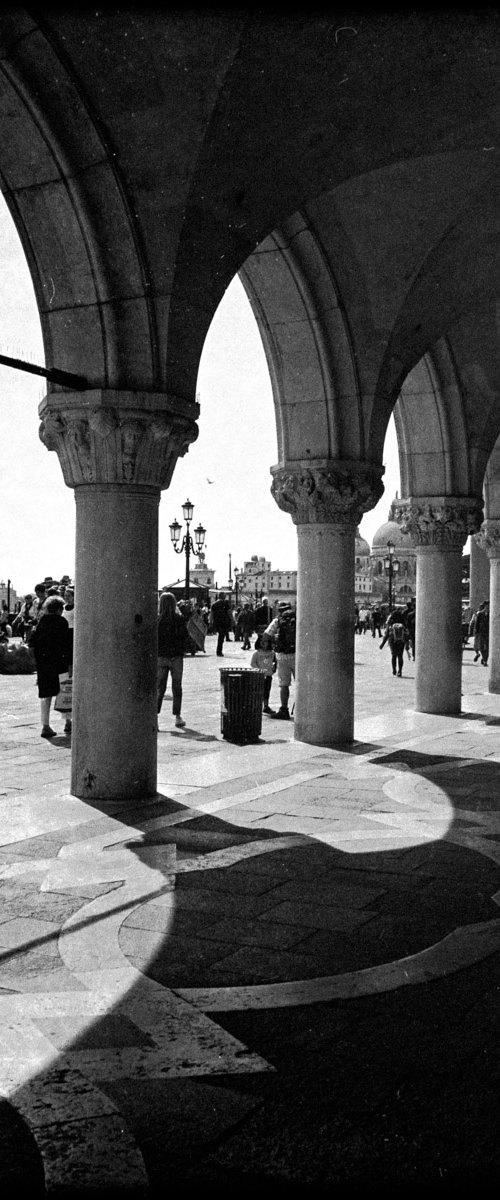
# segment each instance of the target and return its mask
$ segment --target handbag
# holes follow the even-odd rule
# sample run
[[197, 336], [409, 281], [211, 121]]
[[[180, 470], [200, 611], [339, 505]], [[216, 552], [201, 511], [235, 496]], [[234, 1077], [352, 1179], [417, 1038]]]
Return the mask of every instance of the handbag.
[[60, 685], [60, 689], [55, 698], [54, 705], [54, 710], [65, 713], [71, 713], [72, 709], [72, 678], [67, 672], [59, 677]]

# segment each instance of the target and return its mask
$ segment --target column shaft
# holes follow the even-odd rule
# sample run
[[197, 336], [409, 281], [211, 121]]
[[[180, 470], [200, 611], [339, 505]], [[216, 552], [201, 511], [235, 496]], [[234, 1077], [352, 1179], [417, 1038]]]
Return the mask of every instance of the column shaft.
[[462, 644], [461, 639], [461, 587], [462, 547], [427, 546], [417, 546], [416, 660], [416, 711], [444, 714], [461, 712], [461, 699]]
[[105, 484], [76, 487], [75, 647], [74, 652], [74, 711], [72, 757], [72, 794], [81, 797], [112, 798], [148, 796], [156, 793], [157, 742], [156, 719], [158, 530], [159, 488]]
[[294, 462], [272, 469], [273, 479], [272, 492], [280, 508], [291, 513], [298, 530], [298, 570], [295, 735], [297, 739], [313, 744], [332, 746], [353, 740], [354, 712], [354, 583], [355, 535], [362, 513], [374, 505], [382, 493], [381, 478], [383, 467], [354, 460], [325, 460]]
[[178, 397], [138, 390], [90, 389], [82, 393], [50, 392], [40, 404], [40, 437], [48, 450], [57, 452], [66, 485], [75, 489], [76, 507], [75, 634], [72, 758], [72, 792], [79, 797], [111, 798], [148, 796], [156, 794], [156, 702], [158, 562], [158, 507], [161, 489], [169, 486], [175, 464], [197, 435], [198, 405]]
[[322, 524], [298, 525], [297, 674], [295, 717], [295, 735], [297, 739], [309, 743], [328, 746], [353, 740], [354, 728], [354, 584], [355, 528]]
[[490, 560], [490, 608], [489, 631], [489, 655], [488, 659], [489, 667], [488, 690], [493, 693], [500, 693], [500, 557], [492, 556]]
[[495, 693], [500, 693], [500, 531], [500, 518], [488, 516], [477, 535], [477, 550], [486, 555], [489, 566], [489, 587], [485, 591], [479, 603], [489, 599], [489, 610], [488, 691]]
[[476, 536], [472, 536], [470, 540], [470, 605], [474, 613], [482, 602], [489, 598], [490, 586], [490, 567], [487, 553], [479, 543]]

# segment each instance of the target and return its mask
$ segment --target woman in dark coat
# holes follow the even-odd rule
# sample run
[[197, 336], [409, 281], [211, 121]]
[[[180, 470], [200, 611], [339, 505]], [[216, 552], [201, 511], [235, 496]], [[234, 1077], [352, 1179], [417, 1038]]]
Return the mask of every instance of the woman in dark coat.
[[172, 592], [162, 592], [159, 599], [158, 647], [157, 700], [157, 712], [160, 713], [169, 675], [171, 676], [172, 692], [172, 711], [176, 727], [185, 727], [185, 722], [181, 715], [183, 664], [188, 642], [188, 634], [186, 620], [182, 615]]
[[60, 596], [54, 595], [49, 597], [45, 603], [43, 613], [30, 638], [29, 644], [34, 654], [37, 672], [38, 695], [41, 701], [41, 719], [42, 723], [41, 736], [45, 738], [51, 738], [57, 735], [49, 723], [52, 698], [57, 695], [60, 689], [59, 675], [68, 671], [71, 659], [71, 637], [68, 623], [63, 616], [64, 602]]

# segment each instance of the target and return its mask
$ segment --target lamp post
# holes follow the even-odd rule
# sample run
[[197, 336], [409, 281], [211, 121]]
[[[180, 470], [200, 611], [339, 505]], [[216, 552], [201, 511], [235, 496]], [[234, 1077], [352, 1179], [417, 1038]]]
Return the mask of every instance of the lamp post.
[[200, 523], [194, 531], [195, 544], [190, 533], [190, 524], [193, 518], [193, 505], [188, 499], [182, 506], [184, 519], [186, 523], [187, 529], [179, 546], [181, 526], [175, 519], [170, 526], [170, 532], [172, 544], [175, 552], [179, 554], [184, 552], [186, 561], [185, 570], [185, 600], [189, 601], [190, 573], [190, 553], [201, 559], [206, 531]]
[[239, 570], [236, 566], [234, 569], [235, 593], [235, 607], [238, 608], [238, 600], [239, 578]]
[[389, 597], [389, 613], [392, 609], [393, 599], [393, 577], [399, 572], [399, 561], [393, 557], [394, 555], [395, 545], [390, 541], [387, 542], [388, 554], [384, 560], [384, 565], [387, 575], [388, 573]]

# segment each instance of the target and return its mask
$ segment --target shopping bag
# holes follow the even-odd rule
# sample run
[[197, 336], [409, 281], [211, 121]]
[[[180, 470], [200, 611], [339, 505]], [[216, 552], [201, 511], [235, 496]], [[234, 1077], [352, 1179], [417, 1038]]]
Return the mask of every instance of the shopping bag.
[[59, 712], [68, 713], [72, 712], [72, 677], [66, 673], [60, 675], [59, 679], [60, 683], [60, 692], [55, 696], [54, 709]]

